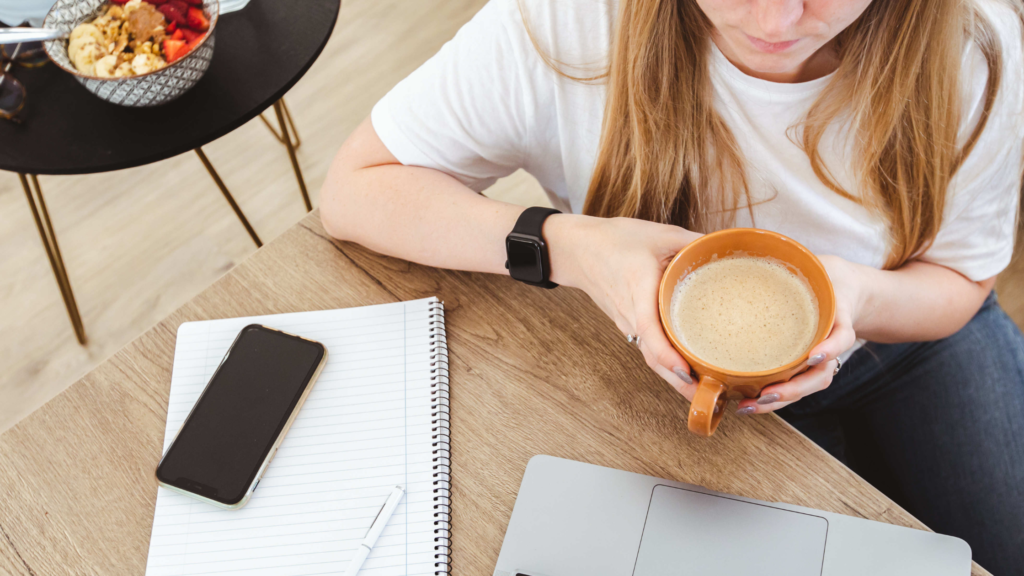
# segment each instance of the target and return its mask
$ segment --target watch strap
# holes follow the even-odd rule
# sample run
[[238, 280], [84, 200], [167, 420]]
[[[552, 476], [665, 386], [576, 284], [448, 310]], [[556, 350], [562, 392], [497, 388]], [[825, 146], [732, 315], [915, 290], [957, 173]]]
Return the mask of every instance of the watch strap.
[[542, 229], [544, 220], [551, 215], [562, 213], [558, 210], [553, 208], [537, 207], [529, 207], [519, 217], [512, 231], [516, 233], [526, 234], [542, 238]]
[[[542, 269], [546, 271], [550, 271], [550, 263], [546, 243], [543, 238], [542, 230], [544, 221], [553, 214], [561, 214], [559, 210], [553, 208], [539, 207], [529, 207], [519, 217], [512, 231], [514, 233], [530, 236], [540, 239], [542, 243], [540, 254], [543, 262]], [[536, 283], [517, 278], [515, 279], [550, 290], [559, 286], [545, 277], [543, 281]], [[506, 268], [509, 268], [509, 262], [506, 260]]]

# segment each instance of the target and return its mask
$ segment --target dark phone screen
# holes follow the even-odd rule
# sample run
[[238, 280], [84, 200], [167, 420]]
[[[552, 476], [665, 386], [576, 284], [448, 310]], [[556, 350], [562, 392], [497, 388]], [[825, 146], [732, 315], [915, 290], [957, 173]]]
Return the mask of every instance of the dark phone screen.
[[243, 498], [273, 444], [308, 385], [324, 355], [322, 345], [255, 325], [244, 328], [193, 409], [157, 469], [157, 477], [161, 481], [225, 504], [235, 504]]

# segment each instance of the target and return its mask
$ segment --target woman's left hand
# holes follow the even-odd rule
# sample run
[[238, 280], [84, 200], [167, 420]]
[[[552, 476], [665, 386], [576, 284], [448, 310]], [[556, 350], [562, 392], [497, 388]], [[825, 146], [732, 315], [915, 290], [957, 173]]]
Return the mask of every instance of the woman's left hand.
[[833, 285], [836, 301], [835, 320], [829, 336], [810, 351], [808, 362], [811, 368], [786, 382], [764, 387], [758, 399], [745, 399], [739, 402], [737, 414], [756, 414], [772, 412], [814, 393], [825, 389], [831, 384], [837, 364], [837, 357], [855, 344], [856, 338], [854, 327], [862, 302], [864, 292], [853, 265], [839, 257], [831, 256], [818, 256], [826, 269]]

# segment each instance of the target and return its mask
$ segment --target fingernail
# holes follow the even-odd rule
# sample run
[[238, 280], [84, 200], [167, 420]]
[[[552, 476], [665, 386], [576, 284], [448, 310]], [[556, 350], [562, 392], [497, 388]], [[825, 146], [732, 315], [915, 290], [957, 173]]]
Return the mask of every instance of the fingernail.
[[756, 409], [752, 406], [748, 406], [738, 409], [735, 414], [742, 415], [749, 415], [754, 413]]
[[824, 361], [826, 357], [826, 353], [819, 353], [809, 358], [807, 362], [808, 366], [814, 366]]
[[690, 375], [680, 367], [673, 367], [673, 371], [678, 378], [687, 384], [693, 384], [693, 381]]
[[760, 397], [757, 401], [757, 404], [764, 405], [771, 404], [776, 402], [781, 398], [780, 394], [776, 393], [770, 393]]

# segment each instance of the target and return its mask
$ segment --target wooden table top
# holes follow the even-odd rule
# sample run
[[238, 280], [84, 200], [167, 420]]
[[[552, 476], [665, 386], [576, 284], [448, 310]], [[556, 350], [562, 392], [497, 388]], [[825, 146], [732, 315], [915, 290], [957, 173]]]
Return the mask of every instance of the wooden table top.
[[[702, 439], [686, 431], [687, 402], [646, 368], [642, 358], [583, 292], [570, 289], [538, 290], [504, 277], [439, 270], [384, 257], [356, 245], [331, 241], [313, 213], [0, 437], [0, 574], [144, 574], [157, 490], [154, 469], [160, 459], [177, 326], [186, 321], [369, 305], [438, 295], [445, 303], [451, 371], [453, 490], [452, 569], [458, 575], [491, 574], [529, 457], [546, 454], [675, 480], [756, 499], [789, 503], [921, 529], [928, 528], [776, 416], [740, 417], [728, 413], [713, 438]], [[989, 574], [975, 564], [971, 574]]]

